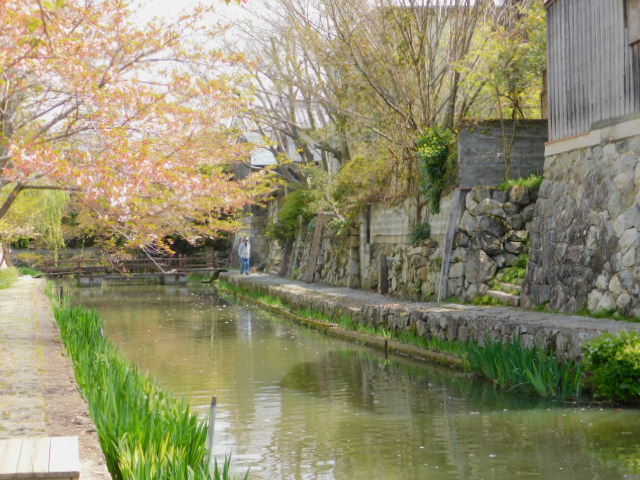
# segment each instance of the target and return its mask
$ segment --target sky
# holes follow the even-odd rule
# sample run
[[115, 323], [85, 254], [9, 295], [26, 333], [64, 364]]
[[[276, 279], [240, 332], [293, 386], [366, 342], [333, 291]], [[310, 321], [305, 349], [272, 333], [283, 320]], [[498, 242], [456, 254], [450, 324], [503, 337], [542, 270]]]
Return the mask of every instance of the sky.
[[137, 18], [142, 22], [150, 19], [156, 16], [168, 19], [174, 17], [177, 13], [201, 3], [214, 5], [217, 11], [216, 14], [228, 21], [232, 21], [238, 19], [247, 18], [247, 12], [239, 5], [233, 2], [227, 4], [222, 0], [137, 0], [133, 3], [140, 6], [137, 12]]

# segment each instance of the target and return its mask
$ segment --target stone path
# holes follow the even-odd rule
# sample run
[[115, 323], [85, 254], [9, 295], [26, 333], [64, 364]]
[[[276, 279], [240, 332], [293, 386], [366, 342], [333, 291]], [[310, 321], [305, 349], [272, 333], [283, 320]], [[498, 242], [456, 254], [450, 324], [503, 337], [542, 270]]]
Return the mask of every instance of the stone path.
[[330, 315], [349, 314], [360, 322], [400, 329], [415, 329], [418, 333], [463, 341], [472, 340], [482, 341], [487, 334], [504, 341], [521, 334], [522, 342], [528, 346], [542, 344], [556, 351], [561, 358], [578, 359], [581, 355], [581, 345], [587, 340], [605, 332], [618, 333], [624, 330], [640, 330], [640, 323], [636, 323], [562, 314], [545, 313], [506, 307], [489, 307], [454, 304], [410, 302], [362, 290], [308, 283], [260, 273], [244, 276], [229, 271], [220, 277], [233, 284], [277, 296], [300, 308], [314, 308]]
[[89, 417], [86, 404], [79, 394], [70, 360], [65, 354], [48, 300], [44, 294], [44, 281], [27, 277], [20, 277], [12, 287], [0, 291], [0, 438], [27, 436], [78, 436], [80, 443], [81, 478], [91, 480], [110, 479], [94, 425]]

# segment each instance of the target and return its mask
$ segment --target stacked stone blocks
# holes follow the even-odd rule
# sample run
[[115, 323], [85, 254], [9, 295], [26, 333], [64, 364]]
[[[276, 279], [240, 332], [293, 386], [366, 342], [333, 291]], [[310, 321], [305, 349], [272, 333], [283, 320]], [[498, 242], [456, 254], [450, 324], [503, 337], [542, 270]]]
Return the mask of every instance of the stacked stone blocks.
[[547, 304], [552, 309], [564, 311], [577, 311], [587, 309], [591, 312], [615, 311], [626, 316], [640, 317], [640, 136], [548, 156], [545, 166], [545, 180], [541, 187], [531, 232], [532, 240], [529, 267], [523, 290], [523, 305], [528, 306]]

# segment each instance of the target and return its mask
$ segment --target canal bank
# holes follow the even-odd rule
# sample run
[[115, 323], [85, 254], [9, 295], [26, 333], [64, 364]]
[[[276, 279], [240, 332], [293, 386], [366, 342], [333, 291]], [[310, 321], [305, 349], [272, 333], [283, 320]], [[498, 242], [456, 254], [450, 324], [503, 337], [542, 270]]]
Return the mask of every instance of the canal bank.
[[294, 479], [359, 480], [485, 479], [539, 478], [563, 480], [590, 478], [623, 479], [640, 472], [635, 462], [640, 446], [629, 440], [640, 435], [640, 416], [637, 409], [558, 401], [517, 393], [442, 367], [384, 356], [356, 343], [342, 341], [275, 315], [271, 315], [247, 301], [228, 301], [209, 286], [107, 285], [100, 288], [69, 288], [67, 293], [84, 306], [97, 310], [104, 319], [104, 333], [125, 356], [154, 378], [164, 390], [176, 396], [188, 398], [193, 410], [205, 418], [213, 395], [218, 399], [214, 453], [217, 459], [233, 453], [233, 471], [240, 479], [250, 467], [250, 480]]
[[412, 331], [426, 338], [434, 336], [439, 338], [463, 342], [474, 341], [483, 343], [487, 335], [498, 341], [506, 342], [519, 336], [524, 346], [531, 347], [541, 345], [555, 352], [559, 359], [580, 360], [584, 342], [607, 332], [617, 335], [623, 331], [640, 331], [640, 323], [636, 323], [570, 315], [539, 312], [503, 307], [491, 307], [442, 303], [427, 303], [404, 301], [367, 291], [302, 282], [266, 274], [255, 274], [244, 276], [231, 272], [221, 274], [220, 278], [235, 286], [279, 298], [294, 308], [319, 311], [331, 318], [347, 315], [360, 324], [397, 331]]
[[45, 280], [22, 276], [10, 287], [0, 291], [0, 350], [2, 354], [0, 361], [0, 439], [20, 437], [65, 436], [75, 436], [79, 437], [81, 470], [80, 475], [81, 479], [101, 480], [110, 478], [96, 432], [88, 413], [87, 407], [78, 390], [71, 363], [62, 345], [49, 302], [44, 293]]

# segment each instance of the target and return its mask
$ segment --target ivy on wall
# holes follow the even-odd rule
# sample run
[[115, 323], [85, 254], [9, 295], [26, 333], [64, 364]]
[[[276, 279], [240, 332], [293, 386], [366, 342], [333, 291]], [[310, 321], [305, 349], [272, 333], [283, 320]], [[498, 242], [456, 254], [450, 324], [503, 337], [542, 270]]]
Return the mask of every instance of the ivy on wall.
[[438, 213], [439, 209], [440, 197], [446, 185], [447, 168], [449, 155], [454, 138], [454, 133], [448, 129], [436, 128], [429, 128], [425, 132], [416, 142], [417, 152], [422, 179], [420, 187], [421, 192], [426, 195], [429, 202], [432, 213]]

